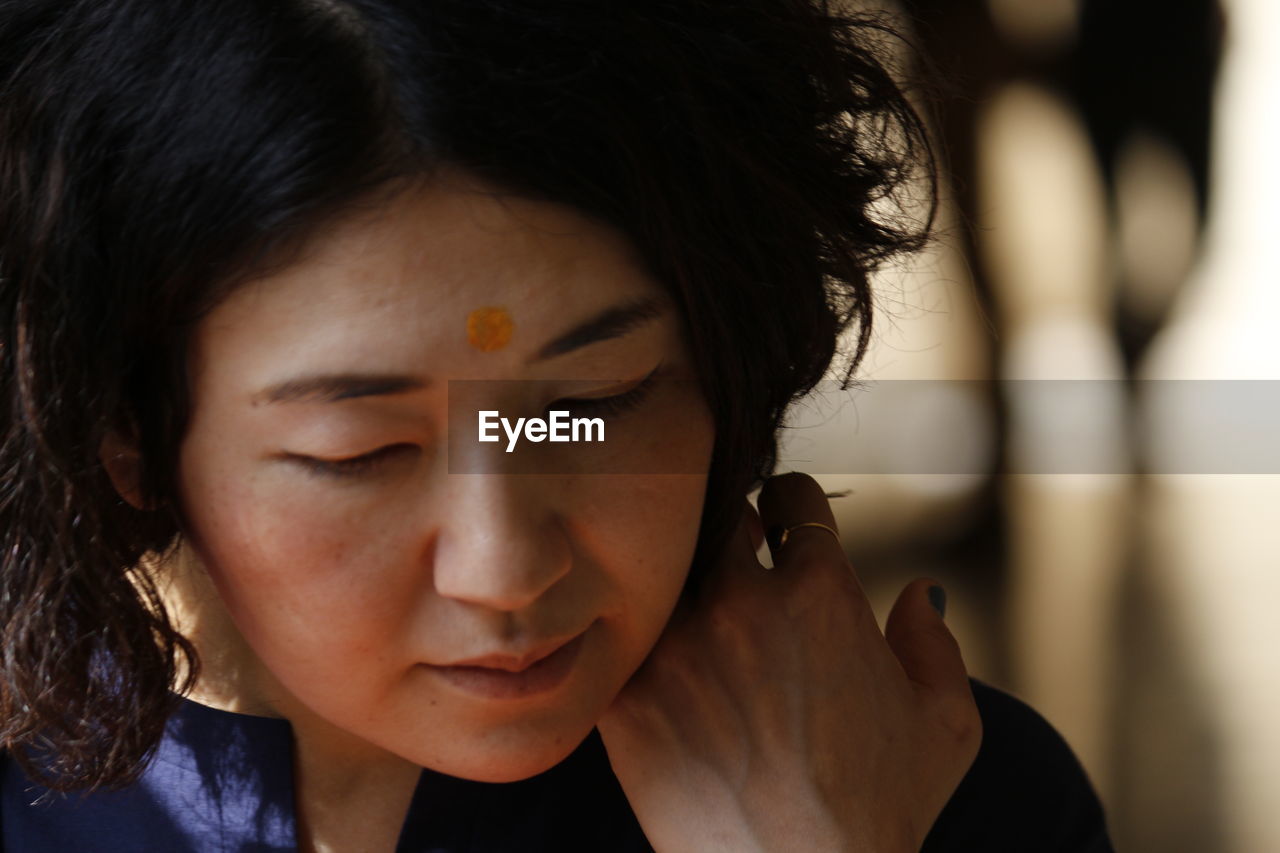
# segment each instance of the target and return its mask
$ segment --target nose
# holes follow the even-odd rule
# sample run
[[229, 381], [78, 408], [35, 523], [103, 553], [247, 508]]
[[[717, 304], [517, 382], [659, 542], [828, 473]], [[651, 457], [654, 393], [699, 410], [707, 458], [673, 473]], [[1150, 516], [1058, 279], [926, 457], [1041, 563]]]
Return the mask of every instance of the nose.
[[434, 587], [440, 596], [505, 611], [519, 611], [534, 602], [569, 572], [572, 560], [570, 544], [559, 514], [554, 507], [554, 485], [542, 482], [543, 477], [485, 473], [449, 475], [448, 503], [441, 518], [434, 558]]

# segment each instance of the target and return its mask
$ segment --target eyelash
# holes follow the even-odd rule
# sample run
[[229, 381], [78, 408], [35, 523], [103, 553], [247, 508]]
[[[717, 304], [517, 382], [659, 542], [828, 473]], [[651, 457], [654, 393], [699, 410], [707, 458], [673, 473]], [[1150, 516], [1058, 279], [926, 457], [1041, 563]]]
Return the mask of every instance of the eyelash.
[[353, 477], [370, 473], [395, 453], [415, 449], [413, 445], [399, 444], [388, 446], [361, 456], [338, 460], [329, 460], [300, 455], [290, 457], [315, 474], [332, 477]]
[[556, 401], [575, 413], [587, 412], [608, 416], [617, 416], [637, 408], [649, 395], [654, 385], [654, 381], [661, 366], [652, 371], [636, 386], [624, 393], [603, 398], [569, 399]]
[[[415, 449], [413, 445], [399, 444], [388, 446], [360, 456], [337, 460], [329, 460], [300, 455], [290, 457], [316, 475], [338, 478], [356, 477], [370, 473], [398, 452]], [[608, 397], [583, 399], [568, 399], [557, 402], [571, 409], [575, 414], [585, 412], [610, 417], [615, 417], [639, 407], [649, 395], [654, 386], [660, 366], [652, 371], [636, 386], [624, 393]]]

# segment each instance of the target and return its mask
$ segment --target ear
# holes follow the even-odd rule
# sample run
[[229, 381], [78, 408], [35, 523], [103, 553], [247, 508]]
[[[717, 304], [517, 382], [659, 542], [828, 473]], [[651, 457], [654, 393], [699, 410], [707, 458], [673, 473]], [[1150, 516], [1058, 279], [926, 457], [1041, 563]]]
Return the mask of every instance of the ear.
[[113, 428], [107, 433], [100, 446], [99, 457], [118, 494], [135, 509], [144, 510], [149, 508], [142, 499], [141, 486], [142, 460], [135, 439]]

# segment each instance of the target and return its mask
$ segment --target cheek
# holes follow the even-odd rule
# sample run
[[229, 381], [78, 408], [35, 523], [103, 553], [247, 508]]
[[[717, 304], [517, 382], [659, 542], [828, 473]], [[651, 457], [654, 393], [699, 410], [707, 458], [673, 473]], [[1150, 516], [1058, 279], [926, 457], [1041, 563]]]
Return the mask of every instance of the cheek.
[[[627, 584], [634, 589], [646, 589], [672, 606], [688, 574], [699, 531], [714, 437], [713, 419], [701, 398], [689, 398], [664, 420], [662, 427], [654, 430], [652, 443], [644, 450], [645, 458], [638, 460], [639, 475], [617, 478], [583, 478], [597, 484], [590, 502], [594, 507], [599, 528], [615, 530], [618, 540], [626, 545], [618, 550], [619, 570], [627, 573]], [[660, 474], [644, 474], [646, 467], [652, 471], [667, 471]], [[681, 427], [673, 429], [670, 424], [679, 422]]]
[[409, 574], [395, 569], [408, 563], [402, 542], [386, 519], [376, 527], [380, 536], [361, 539], [359, 533], [371, 529], [360, 511], [339, 512], [319, 489], [288, 492], [265, 478], [244, 478], [237, 483], [210, 479], [193, 470], [187, 500], [192, 543], [240, 630], [263, 658], [305, 659], [316, 665], [353, 655], [378, 656], [388, 637], [405, 618], [404, 604], [415, 595], [396, 580]]
[[591, 514], [580, 517], [584, 540], [597, 542], [598, 562], [619, 594], [616, 600], [631, 631], [653, 640], [669, 618], [688, 575], [696, 543], [705, 489], [706, 477], [687, 475], [620, 478], [601, 477], [594, 480]]

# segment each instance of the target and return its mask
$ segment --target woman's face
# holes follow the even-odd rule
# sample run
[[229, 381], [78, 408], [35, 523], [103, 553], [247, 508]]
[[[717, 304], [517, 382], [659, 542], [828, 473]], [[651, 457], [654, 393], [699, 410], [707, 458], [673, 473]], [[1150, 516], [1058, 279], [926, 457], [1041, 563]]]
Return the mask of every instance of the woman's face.
[[[694, 381], [659, 382], [629, 410], [607, 415], [604, 444], [531, 444], [556, 462], [534, 474], [520, 473], [501, 426], [499, 444], [448, 443], [446, 430], [477, 429], [477, 410], [493, 410], [508, 421], [545, 415], [557, 400], [620, 395], [657, 368], [661, 378], [694, 379], [678, 312], [618, 234], [563, 207], [486, 193], [443, 181], [326, 231], [295, 265], [238, 289], [200, 323], [191, 346], [192, 415], [180, 459], [181, 498], [189, 524], [188, 548], [208, 573], [253, 657], [306, 713], [344, 733], [423, 766], [483, 781], [512, 781], [548, 769], [579, 743], [654, 645], [675, 606], [694, 552], [713, 439], [712, 417]], [[563, 335], [606, 312], [645, 303], [649, 310], [565, 341]]]

